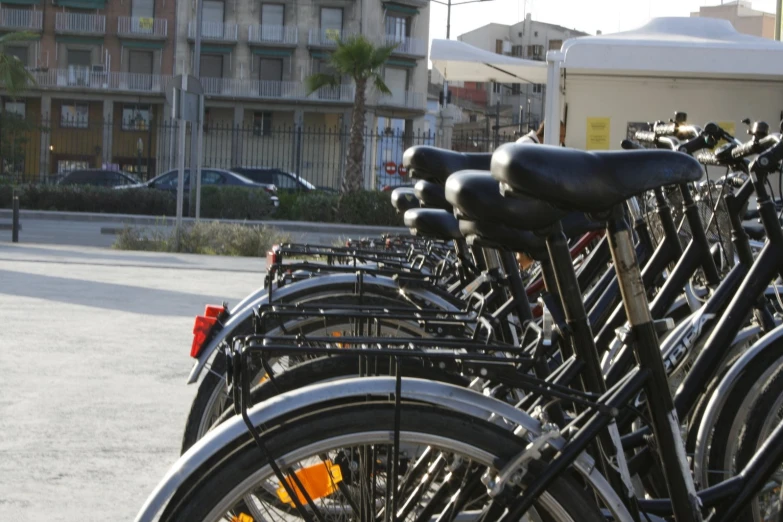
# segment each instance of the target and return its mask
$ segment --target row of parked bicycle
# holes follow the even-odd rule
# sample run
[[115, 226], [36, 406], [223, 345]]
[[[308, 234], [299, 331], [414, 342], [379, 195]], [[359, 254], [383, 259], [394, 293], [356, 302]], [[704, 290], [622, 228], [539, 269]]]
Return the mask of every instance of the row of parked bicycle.
[[348, 242], [344, 248], [281, 244], [268, 254], [266, 283], [235, 307], [210, 306], [196, 319], [191, 355], [196, 361], [188, 382], [200, 382], [185, 428], [181, 457], [150, 496], [138, 516], [139, 521], [545, 521], [783, 521], [783, 298], [783, 231], [771, 181], [783, 159], [783, 143], [762, 121], [751, 125], [744, 143], [715, 124], [685, 125], [682, 115], [622, 143], [625, 152], [591, 152], [522, 143], [503, 145], [491, 154], [464, 154], [428, 147], [412, 147], [403, 158], [416, 188], [395, 190], [390, 197], [414, 235]]

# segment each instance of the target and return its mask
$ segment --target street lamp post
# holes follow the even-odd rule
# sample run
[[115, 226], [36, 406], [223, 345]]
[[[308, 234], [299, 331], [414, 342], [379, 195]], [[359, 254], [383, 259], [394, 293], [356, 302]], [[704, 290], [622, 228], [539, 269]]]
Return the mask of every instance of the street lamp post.
[[137, 176], [142, 180], [141, 171], [141, 163], [144, 145], [142, 139], [138, 137], [137, 146]]

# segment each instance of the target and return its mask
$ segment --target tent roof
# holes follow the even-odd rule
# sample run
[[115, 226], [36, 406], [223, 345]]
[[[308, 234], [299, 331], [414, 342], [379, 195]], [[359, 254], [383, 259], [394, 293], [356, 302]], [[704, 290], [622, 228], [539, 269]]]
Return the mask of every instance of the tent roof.
[[461, 81], [511, 83], [546, 83], [547, 77], [547, 67], [545, 62], [528, 60], [506, 56], [477, 48], [461, 41], [435, 39], [432, 43], [430, 57], [433, 67], [437, 69], [446, 80], [453, 81]]
[[564, 59], [562, 66], [570, 72], [578, 73], [628, 75], [650, 75], [705, 78], [713, 77], [758, 78], [780, 78], [783, 74], [783, 42], [738, 33], [729, 21], [698, 17], [684, 18], [656, 18], [638, 29], [611, 34], [570, 39], [563, 44]]

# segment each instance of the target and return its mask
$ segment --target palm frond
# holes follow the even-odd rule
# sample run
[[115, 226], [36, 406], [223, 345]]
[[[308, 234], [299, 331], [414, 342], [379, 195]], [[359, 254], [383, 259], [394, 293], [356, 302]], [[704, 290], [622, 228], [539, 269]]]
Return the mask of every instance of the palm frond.
[[382, 76], [378, 73], [374, 73], [371, 78], [373, 85], [376, 90], [382, 94], [387, 95], [393, 94], [389, 88], [386, 84]]
[[399, 44], [393, 44], [395, 45], [374, 48], [373, 54], [371, 58], [371, 65], [373, 69], [377, 69], [383, 66], [389, 58]]
[[340, 85], [340, 76], [333, 74], [321, 73], [317, 73], [307, 77], [305, 80], [305, 87], [308, 95], [324, 87], [332, 87]]
[[8, 33], [4, 35], [0, 36], [0, 47], [1, 47], [9, 43], [24, 41], [34, 40], [39, 38], [38, 34], [28, 31], [23, 31], [19, 32]]

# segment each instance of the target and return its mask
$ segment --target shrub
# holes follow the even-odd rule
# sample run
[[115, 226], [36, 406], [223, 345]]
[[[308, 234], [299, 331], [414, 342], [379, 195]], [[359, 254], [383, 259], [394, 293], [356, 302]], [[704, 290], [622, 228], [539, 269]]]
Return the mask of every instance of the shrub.
[[176, 248], [175, 229], [145, 228], [125, 227], [118, 235], [113, 248], [121, 250], [137, 250], [220, 255], [254, 257], [264, 257], [273, 244], [290, 241], [290, 237], [270, 227], [249, 226], [235, 223], [201, 222], [182, 226], [179, 249]]
[[202, 188], [201, 207], [201, 216], [206, 218], [217, 219], [262, 220], [268, 218], [273, 212], [275, 208], [269, 195], [265, 191], [240, 187], [227, 187], [205, 186]]
[[[15, 187], [20, 200], [20, 207], [24, 209], [58, 211], [158, 215], [173, 215], [176, 209], [175, 198], [170, 194], [160, 191], [143, 188], [118, 190], [103, 187], [81, 186], [35, 185], [20, 185]], [[13, 187], [6, 185], [0, 185], [0, 206], [10, 207]]]
[[363, 191], [344, 195], [341, 202], [338, 194], [314, 191], [307, 192], [280, 194], [280, 208], [273, 214], [273, 219], [370, 225], [385, 226], [403, 226], [402, 218], [390, 203], [390, 192]]

